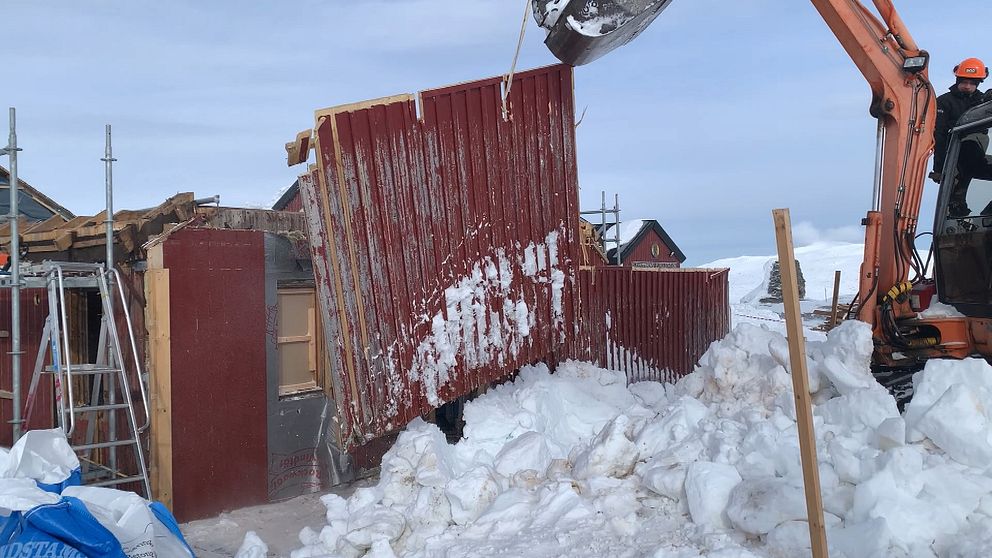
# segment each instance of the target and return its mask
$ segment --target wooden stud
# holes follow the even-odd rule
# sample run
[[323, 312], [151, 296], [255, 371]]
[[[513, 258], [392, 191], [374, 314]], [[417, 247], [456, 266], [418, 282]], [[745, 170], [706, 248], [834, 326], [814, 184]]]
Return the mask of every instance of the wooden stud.
[[[346, 238], [340, 239], [335, 236], [334, 229], [331, 225], [331, 216], [329, 196], [340, 196], [339, 191], [330, 192], [330, 185], [326, 172], [326, 165], [322, 165], [317, 175], [327, 237], [330, 244], [327, 251], [331, 259], [330, 263], [334, 278], [335, 297], [340, 301], [338, 317], [341, 328], [340, 334], [343, 344], [343, 361], [348, 384], [354, 397], [358, 397], [359, 393], [355, 360], [351, 355], [360, 348], [351, 346], [350, 324], [347, 317], [342, 275], [339, 271], [344, 263], [338, 260], [337, 242], [349, 243], [350, 233], [346, 233]], [[315, 130], [319, 130], [322, 118], [326, 118], [330, 126], [339, 187], [344, 183], [344, 179], [335, 121], [332, 114], [322, 117], [318, 115]], [[319, 162], [322, 151], [319, 134], [315, 134], [315, 147]]]
[[286, 143], [285, 146], [287, 153], [287, 162], [288, 166], [293, 166], [307, 161], [311, 145], [311, 139], [313, 132], [311, 128], [298, 133], [293, 142]]
[[414, 95], [408, 94], [399, 94], [352, 103], [344, 104], [322, 109], [315, 110], [315, 118], [319, 124], [320, 117], [332, 117], [338, 113], [347, 112], [353, 112], [379, 105], [383, 105], [404, 102], [408, 102], [414, 100]]
[[828, 330], [836, 326], [838, 322], [838, 316], [839, 294], [841, 274], [841, 270], [835, 270], [835, 277], [832, 302], [832, 306], [828, 328]]
[[173, 506], [173, 458], [171, 400], [171, 339], [169, 270], [161, 268], [162, 260], [162, 244], [150, 247], [148, 259], [149, 269], [145, 272], [146, 322], [148, 333], [148, 371], [151, 390], [150, 463], [150, 478], [154, 497], [171, 510]]
[[806, 363], [806, 355], [799, 299], [789, 209], [777, 209], [772, 211], [775, 225], [784, 304], [797, 418], [812, 554], [813, 558], [824, 558], [828, 556], [816, 447]]

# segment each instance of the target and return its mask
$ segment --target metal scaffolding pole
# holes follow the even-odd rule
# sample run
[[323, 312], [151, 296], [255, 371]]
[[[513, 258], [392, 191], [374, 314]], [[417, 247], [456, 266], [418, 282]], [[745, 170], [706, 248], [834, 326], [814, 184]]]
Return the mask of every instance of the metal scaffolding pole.
[[[621, 265], [620, 250], [621, 243], [620, 226], [621, 225], [620, 216], [619, 195], [615, 193], [614, 209], [608, 209], [606, 203], [606, 193], [605, 190], [601, 192], [602, 199], [601, 204], [601, 208], [597, 210], [579, 211], [579, 215], [600, 215], [600, 221], [601, 225], [600, 238], [604, 252], [608, 252], [606, 242], [612, 242], [616, 244], [615, 261], [612, 262], [607, 258], [609, 264]], [[607, 214], [613, 215], [613, 224], [615, 228], [612, 239], [607, 236]]]
[[[109, 327], [116, 327], [116, 321], [113, 314], [113, 308], [114, 270], [114, 250], [113, 227], [114, 218], [113, 205], [113, 166], [112, 143], [111, 125], [107, 124], [105, 128], [105, 156], [101, 159], [105, 164], [106, 214], [104, 223], [106, 227], [105, 237], [106, 247], [106, 275], [109, 295], [104, 308], [110, 315], [106, 321]], [[108, 435], [111, 440], [116, 440], [117, 421], [115, 410], [111, 409], [108, 414]], [[108, 458], [111, 468], [117, 469], [116, 447], [110, 447]], [[108, 401], [110, 405], [116, 405], [116, 394], [112, 385], [108, 383]], [[107, 351], [107, 363], [111, 364], [117, 358], [113, 351]], [[116, 362], [113, 366], [120, 366], [123, 370], [123, 362]], [[107, 341], [112, 338], [111, 332], [107, 331]]]
[[11, 346], [12, 400], [12, 423], [13, 441], [17, 441], [22, 433], [21, 402], [21, 372], [20, 359], [22, 354], [21, 347], [20, 314], [20, 257], [18, 217], [19, 213], [18, 201], [19, 195], [19, 183], [17, 171], [17, 152], [21, 150], [17, 147], [16, 128], [16, 110], [12, 106], [9, 110], [9, 124], [10, 128], [8, 146], [1, 152], [9, 157], [10, 175], [9, 192], [10, 196], [8, 220], [11, 239], [10, 245], [11, 293]]
[[614, 214], [616, 232], [615, 230], [616, 254], [616, 265], [622, 266], [621, 249], [621, 230], [620, 232], [621, 225], [620, 214], [619, 197], [618, 193], [615, 193], [615, 203], [613, 212]]
[[105, 157], [100, 160], [105, 162], [106, 188], [106, 217], [105, 221], [106, 229], [106, 268], [109, 273], [114, 267], [113, 216], [113, 164], [116, 160], [112, 155], [111, 125], [107, 124], [105, 130], [106, 140]]

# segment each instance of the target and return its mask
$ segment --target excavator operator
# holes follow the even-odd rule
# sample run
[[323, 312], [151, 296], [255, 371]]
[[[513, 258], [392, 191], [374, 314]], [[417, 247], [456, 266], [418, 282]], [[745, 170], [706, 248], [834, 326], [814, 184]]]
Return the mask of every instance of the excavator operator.
[[[976, 58], [969, 58], [954, 67], [955, 83], [948, 91], [937, 98], [937, 115], [935, 125], [935, 139], [934, 166], [930, 178], [936, 182], [940, 181], [949, 138], [949, 133], [961, 116], [972, 107], [992, 99], [992, 90], [982, 93], [978, 87], [988, 76], [989, 70], [982, 61]], [[970, 214], [966, 198], [969, 185], [974, 178], [992, 181], [992, 156], [985, 154], [989, 144], [989, 133], [985, 130], [972, 133], [962, 138], [960, 155], [958, 161], [958, 173], [956, 182], [953, 186], [948, 209], [950, 217], [964, 217]], [[992, 214], [992, 202], [982, 211], [983, 215]]]

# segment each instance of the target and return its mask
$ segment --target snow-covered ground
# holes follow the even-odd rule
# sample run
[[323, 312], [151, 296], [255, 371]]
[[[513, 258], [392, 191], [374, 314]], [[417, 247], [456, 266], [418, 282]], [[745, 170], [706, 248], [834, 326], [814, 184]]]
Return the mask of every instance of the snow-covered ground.
[[[266, 527], [245, 537], [238, 556], [349, 557], [435, 556], [729, 558], [809, 556], [808, 531], [787, 345], [777, 309], [756, 301], [769, 256], [722, 260], [708, 265], [730, 267], [735, 329], [705, 354], [694, 372], [674, 385], [648, 382], [625, 385], [624, 374], [577, 362], [565, 363], [552, 375], [542, 366], [526, 368], [513, 382], [496, 388], [466, 405], [464, 438], [450, 445], [436, 426], [417, 420], [409, 425], [383, 460], [379, 481], [357, 488], [350, 496], [331, 494], [306, 500], [315, 515], [295, 524], [296, 540], [266, 535], [276, 529], [294, 529], [279, 518], [298, 501], [279, 504], [252, 521], [226, 528], [228, 539], [256, 524]], [[868, 325], [851, 320], [806, 346], [827, 532], [832, 557], [976, 557], [992, 555], [992, 368], [982, 360], [932, 362], [914, 377], [915, 397], [901, 415], [893, 398], [870, 374], [871, 335]], [[842, 296], [853, 296], [861, 245], [822, 244], [797, 249], [811, 297], [831, 296], [835, 269], [843, 271]], [[217, 523], [199, 523], [199, 539], [209, 539]]]
[[[839, 298], [840, 303], [849, 303], [857, 293], [859, 268], [863, 257], [863, 244], [832, 242], [817, 242], [806, 246], [795, 248], [795, 256], [799, 262], [806, 284], [806, 297], [800, 304], [802, 311], [807, 314], [807, 337], [812, 340], [824, 340], [826, 335], [810, 328], [820, 324], [826, 318], [818, 318], [810, 314], [814, 309], [827, 308], [831, 305], [836, 271], [841, 271]], [[763, 304], [759, 300], [767, 294], [767, 278], [777, 255], [762, 256], [745, 256], [716, 260], [699, 267], [730, 269], [730, 297], [733, 326], [743, 323], [762, 325], [784, 334], [783, 304]]]

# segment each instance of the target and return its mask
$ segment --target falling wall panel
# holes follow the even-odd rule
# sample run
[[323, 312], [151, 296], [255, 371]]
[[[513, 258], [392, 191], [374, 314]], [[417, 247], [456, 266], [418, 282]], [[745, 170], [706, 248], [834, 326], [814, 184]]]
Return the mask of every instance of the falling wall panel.
[[359, 444], [401, 426], [439, 404], [510, 374], [521, 365], [564, 357], [575, 329], [577, 302], [573, 300], [576, 267], [577, 189], [571, 68], [552, 66], [515, 75], [504, 119], [502, 78], [492, 78], [419, 93], [420, 115], [413, 96], [404, 95], [317, 112], [317, 171], [301, 181], [302, 201], [310, 226], [318, 286], [327, 335], [327, 349], [338, 366], [332, 371], [344, 445]]

